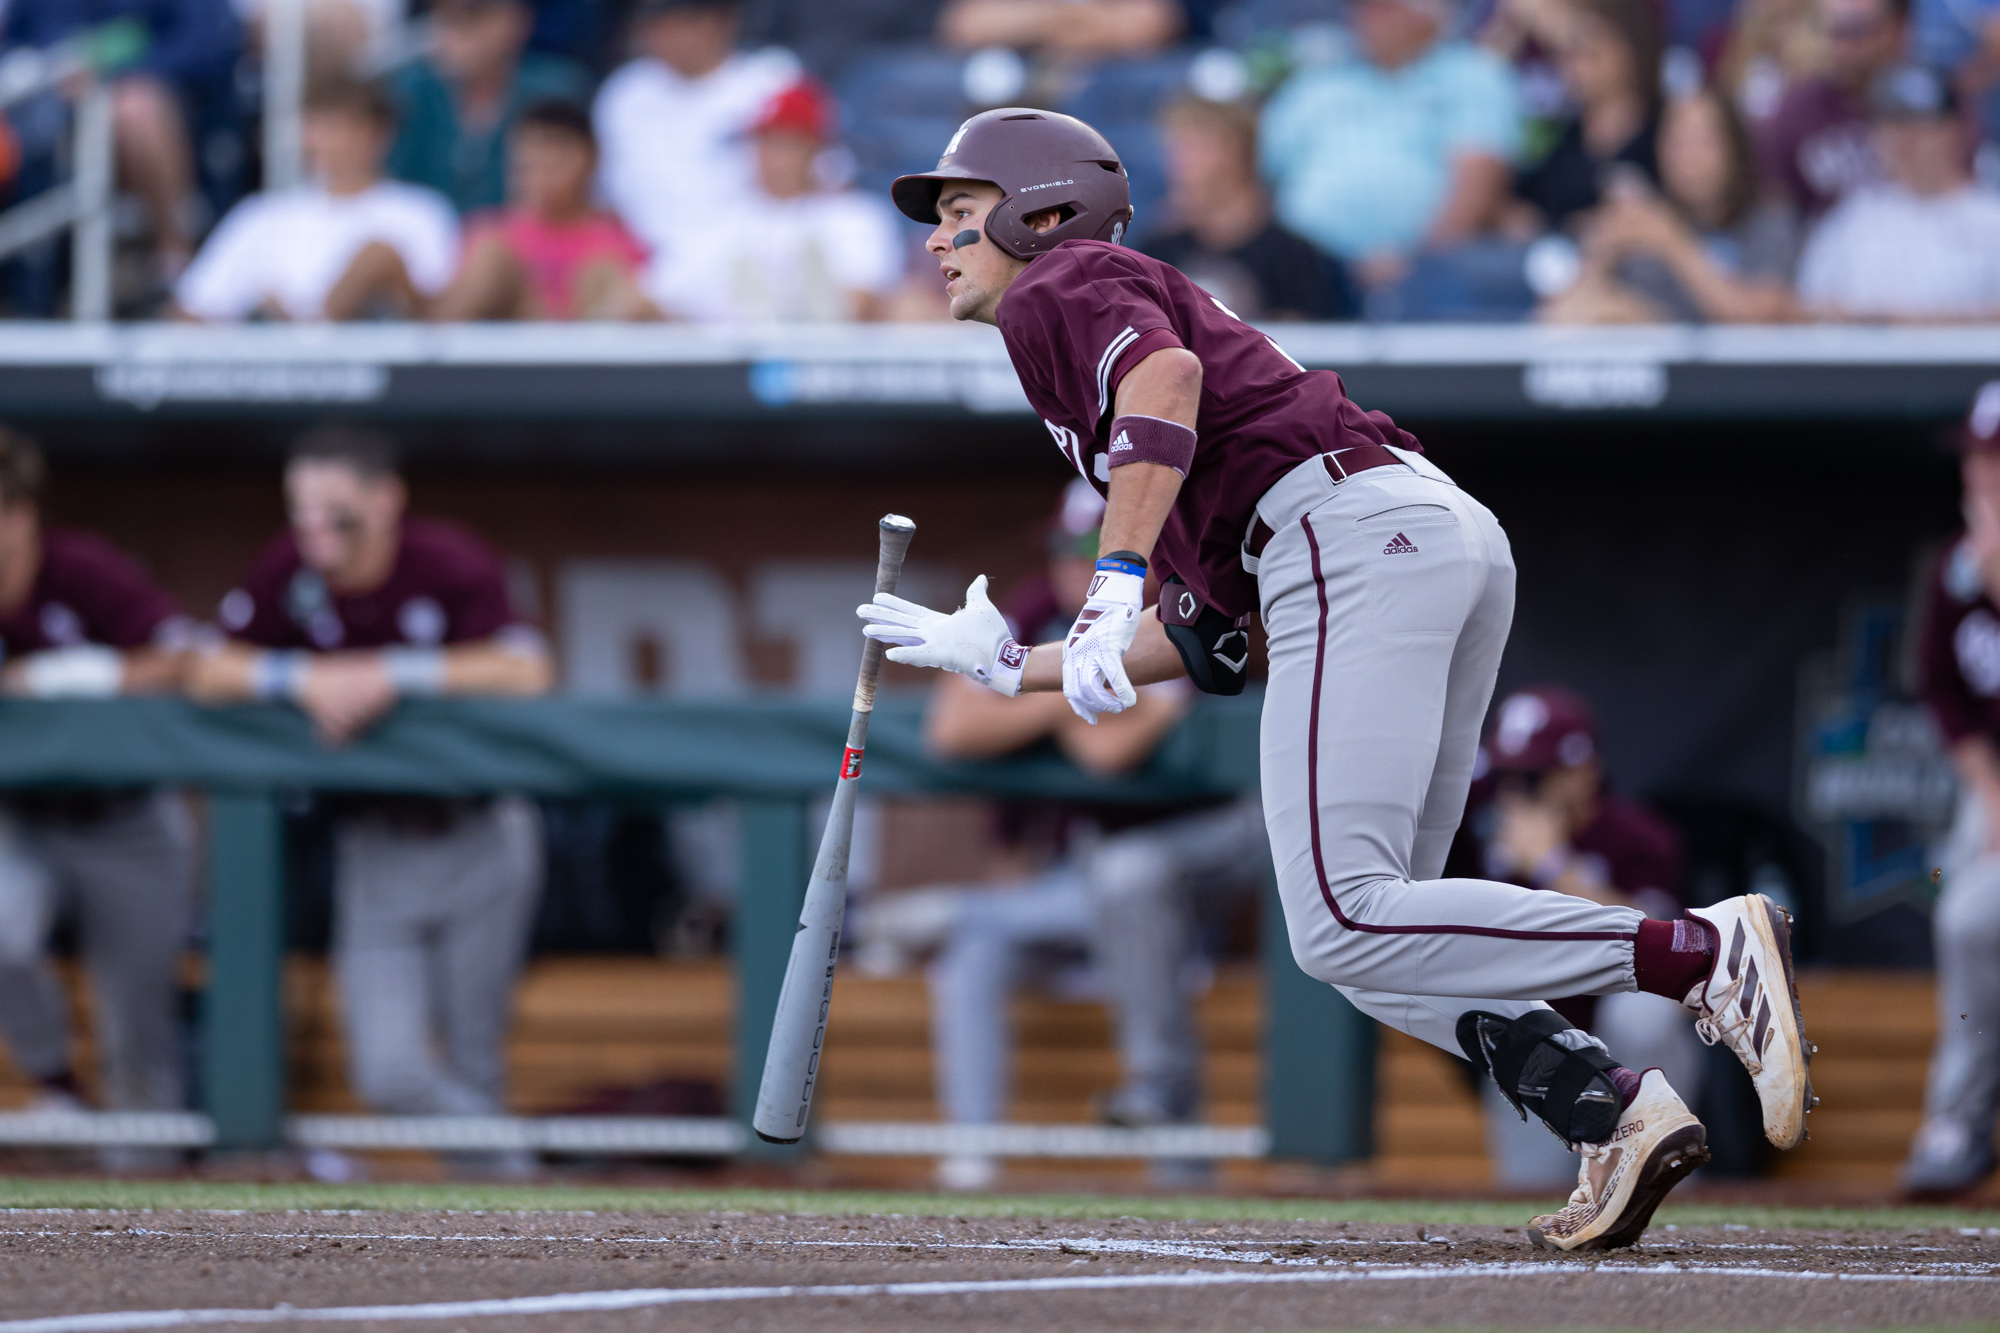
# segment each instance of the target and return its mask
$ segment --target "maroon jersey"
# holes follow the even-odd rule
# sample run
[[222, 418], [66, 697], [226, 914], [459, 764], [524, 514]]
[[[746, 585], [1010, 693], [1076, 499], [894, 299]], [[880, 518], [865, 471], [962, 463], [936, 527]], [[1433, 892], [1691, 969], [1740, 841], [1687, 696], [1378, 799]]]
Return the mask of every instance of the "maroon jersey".
[[511, 606], [502, 559], [479, 539], [457, 525], [437, 520], [405, 519], [396, 560], [387, 581], [367, 593], [337, 595], [318, 572], [305, 566], [290, 532], [275, 538], [254, 562], [242, 586], [225, 595], [219, 612], [224, 626], [234, 637], [268, 648], [369, 649], [401, 645], [425, 647], [487, 640], [510, 630], [531, 632]]
[[1204, 602], [1233, 617], [1257, 610], [1256, 579], [1242, 568], [1241, 551], [1258, 499], [1293, 466], [1314, 455], [1370, 442], [1421, 451], [1417, 441], [1380, 412], [1364, 412], [1347, 397], [1336, 373], [1304, 370], [1264, 334], [1244, 323], [1180, 272], [1154, 259], [1111, 243], [1079, 240], [1065, 242], [1029, 265], [999, 302], [998, 322], [1019, 379], [1032, 405], [1069, 461], [1099, 491], [1109, 493], [1108, 437], [1116, 391], [1125, 374], [1155, 350], [1184, 347], [1201, 359], [1203, 378], [1197, 421], [1199, 439], [1188, 475], [1155, 549], [1153, 565], [1160, 578], [1176, 573]]
[[2000, 609], [1984, 586], [1969, 538], [1960, 538], [1939, 561], [1929, 581], [1919, 649], [1920, 693], [1933, 713], [1948, 745], [1978, 734], [2000, 739]]
[[53, 528], [44, 531], [40, 566], [28, 598], [0, 623], [0, 658], [88, 643], [120, 649], [175, 645], [184, 640], [189, 625], [172, 598], [152, 581], [139, 564], [101, 537], [89, 533]]
[[1850, 190], [1880, 180], [1880, 167], [1872, 145], [1872, 126], [1866, 96], [1843, 89], [1823, 78], [1811, 78], [1791, 87], [1771, 118], [1759, 128], [1757, 147], [1764, 180], [1780, 186], [1797, 212], [1808, 219], [1820, 216]]

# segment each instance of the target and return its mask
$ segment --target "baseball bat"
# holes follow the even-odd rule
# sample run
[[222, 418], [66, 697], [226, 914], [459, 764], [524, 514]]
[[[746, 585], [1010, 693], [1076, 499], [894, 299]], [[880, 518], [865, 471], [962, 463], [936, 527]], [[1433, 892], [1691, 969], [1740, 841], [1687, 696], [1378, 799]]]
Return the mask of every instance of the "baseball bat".
[[[866, 639], [840, 773], [803, 904], [775, 1014], [753, 1120], [753, 1129], [766, 1143], [791, 1144], [803, 1138], [819, 1071], [841, 934], [856, 795], [884, 647], [879, 640]], [[910, 519], [891, 513], [880, 520], [876, 593], [894, 593], [915, 526]]]

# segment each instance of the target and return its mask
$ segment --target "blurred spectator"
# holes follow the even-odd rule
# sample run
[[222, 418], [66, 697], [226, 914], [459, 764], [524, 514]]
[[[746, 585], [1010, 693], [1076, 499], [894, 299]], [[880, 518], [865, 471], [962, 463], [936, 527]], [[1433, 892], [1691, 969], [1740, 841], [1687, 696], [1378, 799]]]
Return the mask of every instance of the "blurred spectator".
[[[316, 80], [363, 77], [400, 62], [407, 54], [409, 0], [301, 0], [305, 7], [307, 64], [310, 76]], [[265, 43], [264, 18], [270, 0], [231, 0], [248, 27], [248, 48], [261, 53]]]
[[462, 214], [501, 205], [506, 194], [506, 136], [522, 109], [531, 102], [548, 99], [584, 100], [589, 92], [588, 75], [567, 60], [524, 50], [535, 16], [527, 0], [435, 0], [431, 7], [431, 46], [428, 54], [404, 67], [390, 82], [389, 90], [398, 107], [398, 134], [386, 160], [388, 175], [442, 192]]
[[2000, 142], [2000, 0], [1916, 0], [1913, 56], [1920, 62], [1952, 73], [1966, 102], [1972, 107], [1987, 140]]
[[1873, 81], [1902, 57], [1908, 0], [1817, 0], [1817, 14], [1827, 42], [1827, 58], [1822, 71], [1791, 86], [1773, 114], [1758, 127], [1758, 145], [1764, 178], [1772, 189], [1781, 192], [1801, 217], [1816, 218], [1852, 189], [1879, 181], [1880, 174], [1872, 143], [1868, 97]]
[[[14, 1065], [40, 1085], [34, 1110], [82, 1109], [82, 1093], [72, 1070], [67, 994], [47, 958], [48, 937], [60, 917], [74, 918], [93, 993], [94, 1038], [101, 1064], [99, 1103], [111, 1109], [167, 1111], [185, 1108], [178, 969], [189, 938], [195, 851], [190, 817], [179, 797], [158, 791], [13, 791], [0, 801], [0, 1022]], [[136, 563], [97, 535], [43, 525], [40, 508], [45, 466], [34, 443], [0, 426], [0, 661], [0, 693], [33, 698], [92, 698], [174, 688], [180, 683], [190, 623]], [[128, 1153], [109, 1156], [112, 1164], [145, 1164]]]
[[[365, 432], [326, 428], [301, 439], [284, 473], [291, 530], [269, 544], [219, 609], [230, 643], [195, 659], [190, 674], [192, 692], [207, 700], [283, 699], [302, 708], [325, 744], [344, 744], [374, 724], [406, 696], [539, 694], [549, 687], [553, 670], [541, 637], [511, 607], [502, 559], [468, 532], [443, 521], [404, 517], [407, 496], [389, 442]], [[524, 798], [454, 799], [357, 795], [327, 799], [337, 812], [333, 962], [339, 984], [352, 1085], [375, 1110], [390, 1114], [489, 1115], [504, 1112], [503, 1044], [512, 990], [524, 955], [542, 874], [539, 813]], [[465, 1161], [466, 1167], [516, 1174], [532, 1169], [532, 1159], [517, 1153]]]
[[1459, 244], [1490, 226], [1505, 196], [1510, 162], [1520, 147], [1519, 103], [1511, 72], [1496, 56], [1447, 35], [1457, 17], [1449, 0], [1359, 0], [1353, 7], [1353, 46], [1340, 61], [1299, 72], [1277, 92], [1263, 114], [1261, 155], [1265, 172], [1275, 182], [1277, 215], [1287, 227], [1354, 266], [1356, 277], [1369, 286], [1393, 282], [1404, 273], [1414, 252]]
[[[1058, 821], [1059, 857], [1038, 871], [982, 886], [879, 898], [860, 922], [864, 951], [943, 941], [930, 975], [934, 1053], [942, 1113], [954, 1123], [993, 1124], [1006, 1120], [1011, 1042], [1008, 1013], [1010, 991], [1032, 980], [1078, 994], [1078, 973], [1094, 969], [1113, 1006], [1122, 1070], [1122, 1085], [1101, 1104], [1105, 1120], [1131, 1126], [1194, 1120], [1200, 1105], [1200, 1041], [1194, 1023], [1188, 971], [1195, 960], [1195, 908], [1256, 891], [1264, 855], [1261, 807], [1254, 797], [1224, 805], [1180, 811], [1097, 805], [1036, 808]], [[1140, 767], [1186, 714], [1192, 691], [1184, 680], [1141, 688], [1139, 705], [1087, 727], [1054, 696], [1002, 697], [963, 677], [948, 677], [935, 686], [925, 730], [932, 753], [963, 761], [997, 758], [1051, 743], [1086, 772], [1110, 776]], [[1049, 566], [1006, 598], [1005, 608], [1023, 641], [1040, 642], [1065, 634], [1093, 574], [1103, 502], [1086, 482], [1072, 481], [1050, 534]], [[941, 1163], [941, 1181], [954, 1188], [982, 1188], [994, 1176], [992, 1162], [979, 1157]]]
[[135, 68], [118, 76], [112, 86], [114, 130], [120, 182], [143, 201], [161, 278], [170, 282], [189, 261], [199, 221], [194, 214], [196, 166], [190, 126], [229, 98], [242, 34], [228, 0], [7, 0], [0, 23], [0, 49], [50, 46], [83, 30], [122, 19], [136, 22], [146, 32], [146, 47]]
[[218, 226], [176, 287], [176, 300], [183, 316], [205, 321], [352, 319], [366, 312], [363, 303], [373, 288], [358, 280], [344, 282], [358, 255], [373, 241], [395, 249], [417, 290], [430, 296], [442, 290], [455, 272], [459, 228], [448, 201], [432, 189], [382, 179], [381, 166], [393, 128], [393, 114], [385, 96], [374, 86], [343, 81], [319, 84], [307, 95], [302, 138], [314, 183], [288, 193], [263, 193], [241, 202]]
[[[1447, 875], [1493, 879], [1638, 909], [1656, 920], [1681, 916], [1682, 871], [1679, 837], [1652, 811], [1607, 789], [1595, 723], [1587, 704], [1566, 689], [1540, 687], [1511, 694], [1497, 708], [1477, 764], [1475, 785]], [[1608, 1045], [1614, 1057], [1636, 1069], [1658, 1066], [1690, 1102], [1698, 1096], [1703, 1063], [1691, 1015], [1672, 999], [1640, 992], [1557, 1000], [1553, 1007]], [[1486, 1079], [1487, 1138], [1497, 1184], [1511, 1188], [1555, 1187], [1574, 1178], [1578, 1164], [1568, 1147], [1535, 1122], [1525, 1122]]]
[[1789, 90], [1799, 82], [1816, 76], [1827, 62], [1826, 35], [1817, 20], [1816, 0], [1742, 0], [1714, 76], [1717, 86], [1734, 99], [1744, 115], [1757, 125], [1775, 114]]
[[837, 82], [853, 58], [871, 47], [928, 45], [934, 40], [944, 0], [756, 0], [746, 6], [744, 40], [751, 46], [780, 46], [793, 51], [813, 75], [827, 82]]
[[1957, 815], [1940, 855], [1943, 887], [1933, 917], [1937, 970], [1938, 1040], [1933, 1052], [1923, 1121], [1902, 1176], [1905, 1187], [1920, 1194], [1945, 1195], [1970, 1190], [1995, 1170], [1995, 1107], [2000, 1104], [2000, 864], [2000, 641], [2000, 379], [1981, 387], [1964, 432], [1962, 465], [1964, 533], [1948, 550], [1929, 580], [1919, 643], [1920, 689], [1951, 751], [1961, 782]]
[[938, 39], [947, 47], [964, 50], [998, 46], [1043, 51], [1053, 55], [1087, 59], [1154, 55], [1183, 40], [1199, 40], [1209, 36], [1213, 7], [1208, 0], [948, 0], [938, 23]]
[[1163, 117], [1169, 195], [1167, 200], [1168, 230], [1150, 233], [1136, 248], [1183, 271], [1242, 318], [1330, 320], [1353, 317], [1354, 302], [1341, 264], [1272, 220], [1270, 202], [1257, 175], [1256, 116], [1244, 105], [1189, 98], [1169, 106]]
[[1796, 312], [1789, 281], [1798, 250], [1788, 209], [1759, 199], [1751, 142], [1733, 107], [1718, 92], [1706, 90], [1671, 102], [1663, 116], [1657, 149], [1663, 190], [1655, 194], [1635, 178], [1616, 183], [1584, 226], [1582, 276], [1568, 291], [1544, 304], [1539, 315], [1550, 322], [1579, 323], [1690, 321], [1772, 322], [1790, 318]]
[[771, 99], [798, 80], [798, 63], [789, 53], [773, 49], [750, 53], [736, 51], [739, 14], [734, 0], [637, 0], [632, 30], [639, 55], [609, 77], [598, 94], [593, 113], [602, 155], [599, 177], [600, 193], [656, 256], [669, 255], [736, 210], [753, 192], [756, 172], [747, 134]]
[[1577, 0], [1561, 36], [1560, 63], [1575, 108], [1547, 155], [1516, 174], [1515, 193], [1538, 227], [1561, 229], [1598, 203], [1604, 182], [1631, 173], [1650, 184], [1657, 184], [1656, 145], [1662, 48], [1658, 19], [1648, 0]]
[[752, 125], [756, 170], [754, 190], [745, 204], [714, 209], [715, 225], [656, 256], [647, 281], [648, 292], [659, 305], [677, 317], [706, 321], [831, 321], [881, 318], [906, 269], [900, 224], [880, 197], [822, 187], [817, 169], [829, 139], [831, 104], [816, 83], [796, 83], [770, 100]]
[[1952, 85], [1937, 72], [1920, 66], [1904, 66], [1881, 75], [1873, 89], [1875, 144], [1887, 180], [1852, 192], [1826, 216], [1806, 244], [1797, 281], [1801, 303], [1821, 317], [1939, 322], [2000, 317], [2000, 194], [1974, 181], [1970, 171], [1971, 144]]
[[460, 269], [443, 291], [429, 299], [414, 284], [397, 249], [378, 240], [360, 250], [339, 286], [345, 303], [443, 322], [486, 320], [658, 319], [661, 311], [638, 289], [646, 252], [615, 215], [593, 208], [590, 192], [597, 152], [588, 114], [574, 103], [552, 100], [531, 104], [520, 112], [509, 138], [510, 206], [471, 218]]

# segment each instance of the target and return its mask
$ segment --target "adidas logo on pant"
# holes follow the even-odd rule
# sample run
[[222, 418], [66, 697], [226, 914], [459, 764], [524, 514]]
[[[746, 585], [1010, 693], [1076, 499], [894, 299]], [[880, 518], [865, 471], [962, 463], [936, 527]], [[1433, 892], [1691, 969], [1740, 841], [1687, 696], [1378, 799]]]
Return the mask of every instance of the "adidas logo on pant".
[[1417, 553], [1420, 549], [1403, 534], [1399, 532], [1394, 537], [1383, 549], [1383, 554], [1388, 555], [1411, 553]]

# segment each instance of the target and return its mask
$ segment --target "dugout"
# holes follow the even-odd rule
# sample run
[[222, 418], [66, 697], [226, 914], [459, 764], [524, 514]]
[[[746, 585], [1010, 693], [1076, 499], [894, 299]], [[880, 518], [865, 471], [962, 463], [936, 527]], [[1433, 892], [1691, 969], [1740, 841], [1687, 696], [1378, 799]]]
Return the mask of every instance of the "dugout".
[[[1339, 369], [1362, 405], [1387, 409], [1507, 525], [1521, 572], [1521, 595], [1501, 688], [1555, 679], [1579, 687], [1599, 708], [1610, 775], [1621, 788], [1661, 800], [1690, 836], [1702, 901], [1774, 874], [1807, 906], [1805, 948], [1826, 962], [1922, 964], [1921, 806], [1817, 800], [1814, 775], [1897, 759], [1869, 753], [1870, 720], [1899, 702], [1895, 622], [1917, 558], [1955, 528], [1954, 467], [1946, 437], [1980, 383], [2000, 372], [2000, 332], [1950, 329], [1599, 329], [1326, 327], [1286, 328], [1280, 341], [1305, 364]], [[523, 589], [549, 619], [573, 677], [590, 638], [569, 631], [580, 567], [672, 566], [680, 599], [739, 597], [730, 695], [796, 690], [812, 673], [815, 647], [774, 633], [757, 606], [773, 566], [792, 568], [788, 597], [810, 595], [812, 565], [867, 558], [866, 526], [888, 509], [919, 520], [918, 566], [946, 597], [975, 571], [1002, 581], [1037, 561], [1036, 530], [1066, 468], [1029, 412], [989, 329], [878, 328], [724, 333], [680, 328], [210, 328], [17, 327], [0, 331], [0, 411], [49, 445], [54, 518], [104, 529], [144, 558], [192, 609], [209, 609], [281, 518], [276, 463], [296, 430], [327, 417], [380, 424], [406, 447], [416, 508], [463, 519], [516, 558]], [[651, 629], [596, 683], [602, 692], [693, 694], [689, 644], [670, 626]], [[1835, 713], [1861, 741], [1824, 741]], [[821, 633], [836, 635], [848, 608], [836, 604]]]

